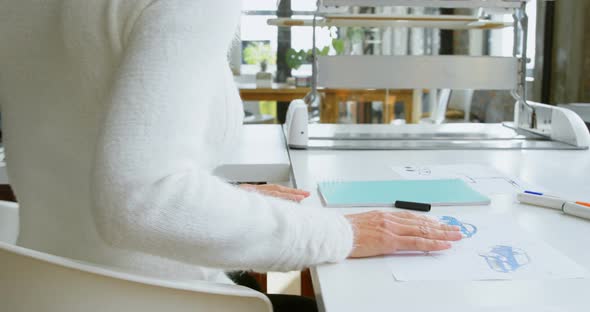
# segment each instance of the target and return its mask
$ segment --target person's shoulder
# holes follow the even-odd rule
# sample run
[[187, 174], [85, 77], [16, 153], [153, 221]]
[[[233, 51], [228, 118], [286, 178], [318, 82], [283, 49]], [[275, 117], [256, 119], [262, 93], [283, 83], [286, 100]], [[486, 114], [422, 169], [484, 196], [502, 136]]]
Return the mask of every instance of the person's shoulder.
[[151, 0], [144, 4], [140, 14], [135, 20], [134, 25], [139, 29], [146, 29], [160, 33], [165, 32], [169, 34], [176, 32], [189, 32], [198, 33], [206, 37], [211, 34], [218, 36], [222, 36], [226, 33], [233, 34], [238, 23], [241, 10], [241, 0], [236, 0]]
[[[59, 17], [66, 33], [71, 36], [81, 36], [87, 33], [93, 33], [99, 40], [120, 40], [126, 38], [132, 30], [135, 24], [145, 11], [159, 0], [94, 0], [90, 1], [68, 0], [53, 0], [52, 4], [47, 5], [54, 5], [60, 13]], [[100, 34], [97, 34], [97, 30], [101, 30]]]
[[[187, 9], [188, 10], [201, 9], [214, 6], [218, 2], [241, 2], [236, 0], [222, 0], [218, 1], [202, 0], [145, 0], [140, 3], [136, 4], [139, 7], [143, 7], [144, 10], [148, 9], [157, 10], [171, 10], [176, 12], [180, 12], [177, 10], [183, 10], [185, 13]], [[119, 1], [126, 1], [124, 0], [116, 0]], [[128, 2], [134, 2], [133, 0]]]
[[[205, 14], [212, 17], [217, 17], [221, 15], [225, 15], [229, 12], [240, 11], [242, 2], [241, 0], [217, 0], [213, 1], [209, 0], [147, 0], [142, 3], [144, 11], [149, 11], [172, 12], [176, 14], [189, 14], [194, 13]], [[125, 0], [117, 0], [120, 1], [127, 1]]]

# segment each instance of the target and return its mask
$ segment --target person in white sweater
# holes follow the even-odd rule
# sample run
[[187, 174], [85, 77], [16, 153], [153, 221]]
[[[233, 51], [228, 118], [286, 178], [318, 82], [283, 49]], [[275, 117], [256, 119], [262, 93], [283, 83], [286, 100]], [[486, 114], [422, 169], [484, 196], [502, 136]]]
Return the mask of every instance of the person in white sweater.
[[[2, 0], [0, 4], [0, 101], [9, 177], [21, 207], [20, 245], [58, 255], [116, 267], [142, 274], [170, 279], [196, 279], [231, 283], [223, 272], [227, 270], [288, 271], [328, 262], [337, 262], [349, 257], [363, 257], [390, 253], [400, 250], [441, 250], [451, 247], [448, 241], [460, 239], [461, 235], [455, 229], [416, 215], [374, 212], [347, 216], [281, 199], [233, 186], [211, 174], [222, 155], [233, 146], [241, 127], [243, 115], [242, 105], [229, 68], [226, 55], [240, 15], [239, 0], [17, 0]], [[304, 192], [284, 189], [274, 194], [301, 201]]]

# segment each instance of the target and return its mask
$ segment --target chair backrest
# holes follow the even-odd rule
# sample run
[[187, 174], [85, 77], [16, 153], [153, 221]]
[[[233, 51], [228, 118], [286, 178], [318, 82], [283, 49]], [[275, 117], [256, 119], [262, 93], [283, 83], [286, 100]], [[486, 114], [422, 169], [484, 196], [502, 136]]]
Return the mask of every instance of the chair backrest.
[[[54, 312], [70, 311], [97, 312], [111, 311], [142, 312], [227, 311], [272, 311], [272, 307], [267, 297], [261, 293], [241, 286], [220, 284], [198, 281], [188, 283], [159, 280], [120, 272], [112, 269], [55, 256], [17, 246], [10, 242], [2, 241], [0, 245], [0, 310], [14, 312], [31, 312], [35, 311]], [[7, 216], [12, 217], [16, 206], [0, 202], [0, 230], [10, 223]], [[6, 231], [8, 240], [17, 238], [13, 232]]]

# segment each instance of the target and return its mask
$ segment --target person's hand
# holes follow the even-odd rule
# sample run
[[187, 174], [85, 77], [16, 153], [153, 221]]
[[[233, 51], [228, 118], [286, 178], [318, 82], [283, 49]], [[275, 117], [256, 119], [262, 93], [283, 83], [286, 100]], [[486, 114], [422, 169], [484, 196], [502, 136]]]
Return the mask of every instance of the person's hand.
[[427, 217], [405, 212], [394, 212], [372, 211], [365, 213], [346, 215], [353, 228], [354, 234], [354, 246], [349, 258], [358, 258], [390, 254], [400, 251], [438, 251], [447, 249], [451, 247], [450, 241], [457, 241], [463, 238], [459, 227], [446, 225]]
[[280, 198], [297, 202], [300, 202], [304, 199], [310, 196], [309, 192], [292, 188], [282, 186], [273, 184], [256, 185], [248, 184], [243, 184], [239, 186], [244, 189], [258, 192], [265, 195]]

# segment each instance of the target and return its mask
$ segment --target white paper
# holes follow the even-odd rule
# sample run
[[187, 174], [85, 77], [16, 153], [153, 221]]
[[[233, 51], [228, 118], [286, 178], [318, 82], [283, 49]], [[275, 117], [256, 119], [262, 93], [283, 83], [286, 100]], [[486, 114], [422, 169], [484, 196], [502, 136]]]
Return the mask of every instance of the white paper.
[[491, 216], [487, 215], [458, 218], [447, 216], [440, 217], [442, 222], [462, 227], [464, 239], [454, 244], [452, 249], [446, 251], [429, 253], [420, 253], [412, 252], [398, 254], [390, 256], [390, 263], [394, 277], [398, 281], [444, 281], [456, 280], [471, 281], [475, 280], [550, 279], [580, 278], [589, 276], [587, 270], [544, 242], [530, 236], [519, 228], [509, 215], [505, 216]]
[[493, 168], [477, 164], [464, 164], [462, 165], [436, 165], [420, 166], [416, 165], [394, 166], [392, 168], [395, 173], [404, 179], [412, 179], [419, 180], [459, 178], [463, 180], [477, 191], [485, 195], [508, 194], [514, 194], [530, 188], [523, 182], [514, 178], [507, 177]]

